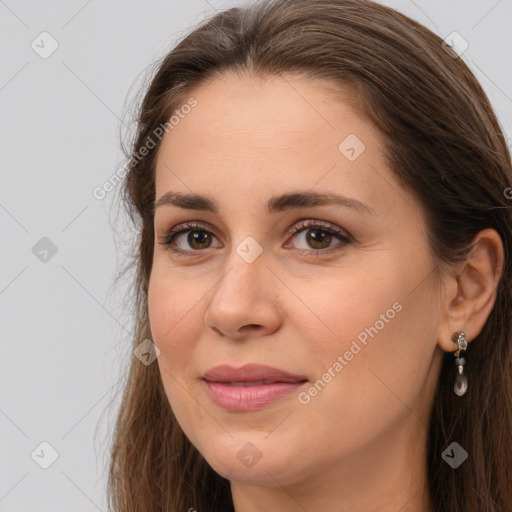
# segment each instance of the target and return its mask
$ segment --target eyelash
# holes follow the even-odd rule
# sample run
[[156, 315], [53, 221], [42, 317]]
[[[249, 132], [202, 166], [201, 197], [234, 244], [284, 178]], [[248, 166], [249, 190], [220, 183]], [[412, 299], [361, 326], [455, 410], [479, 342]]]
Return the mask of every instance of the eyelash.
[[[304, 230], [313, 229], [333, 235], [343, 242], [327, 249], [309, 250], [299, 249], [299, 253], [311, 256], [320, 256], [331, 253], [352, 242], [350, 237], [343, 231], [329, 223], [325, 223], [321, 221], [301, 220], [290, 229], [287, 235], [292, 236], [297, 234]], [[201, 231], [216, 236], [202, 224], [193, 222], [184, 222], [169, 231], [165, 236], [160, 239], [158, 243], [165, 246], [170, 251], [178, 256], [195, 257], [206, 249], [198, 250], [183, 250], [173, 245], [173, 241], [177, 236], [190, 231]]]

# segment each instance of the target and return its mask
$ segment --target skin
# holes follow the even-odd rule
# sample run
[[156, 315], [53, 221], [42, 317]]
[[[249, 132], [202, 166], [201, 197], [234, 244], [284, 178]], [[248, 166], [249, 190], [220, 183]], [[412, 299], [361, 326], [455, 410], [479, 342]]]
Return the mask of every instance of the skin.
[[[426, 445], [428, 421], [443, 353], [457, 348], [450, 336], [462, 329], [472, 341], [480, 332], [492, 308], [503, 261], [503, 248], [498, 234], [491, 229], [480, 232], [467, 260], [455, 266], [444, 265], [439, 285], [434, 279], [433, 261], [426, 237], [424, 214], [411, 193], [400, 186], [383, 158], [378, 132], [347, 101], [329, 91], [328, 85], [292, 75], [267, 79], [225, 73], [190, 93], [199, 104], [163, 138], [156, 165], [156, 199], [169, 191], [210, 195], [219, 203], [219, 214], [164, 205], [156, 209], [154, 258], [149, 290], [149, 315], [153, 340], [161, 352], [157, 360], [168, 399], [183, 431], [217, 473], [230, 480], [236, 512], [319, 510], [354, 511], [434, 511], [426, 486]], [[248, 362], [262, 363], [307, 377], [310, 387], [348, 350], [359, 334], [377, 322], [396, 302], [402, 307], [357, 353], [306, 405], [295, 394], [254, 412], [228, 412], [212, 402], [200, 377], [211, 367], [225, 363], [238, 367]], [[375, 210], [372, 215], [339, 205], [318, 206], [267, 215], [263, 207], [270, 195], [309, 190], [342, 194], [359, 200]], [[197, 256], [179, 258], [160, 243], [170, 229], [185, 221], [201, 221], [212, 235], [209, 245], [191, 244], [186, 232], [173, 241]], [[287, 231], [302, 219], [325, 221], [346, 231], [353, 239], [347, 244], [336, 238], [312, 246], [311, 228], [290, 236]], [[350, 134], [355, 134], [367, 147], [355, 161], [348, 160], [337, 147]], [[259, 257], [249, 264], [235, 250], [250, 235], [263, 249]], [[251, 468], [241, 463], [236, 454], [250, 441], [262, 456]], [[318, 252], [335, 246], [339, 249], [314, 257], [300, 251]]]

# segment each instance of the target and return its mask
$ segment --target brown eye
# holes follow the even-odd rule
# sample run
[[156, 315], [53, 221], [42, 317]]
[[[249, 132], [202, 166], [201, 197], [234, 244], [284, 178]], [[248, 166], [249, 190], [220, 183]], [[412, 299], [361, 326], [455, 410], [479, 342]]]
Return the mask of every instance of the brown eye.
[[211, 243], [212, 234], [206, 231], [189, 230], [186, 239], [187, 243], [191, 248], [195, 250], [199, 250], [207, 248]]
[[[201, 251], [210, 247], [214, 236], [211, 232], [200, 225], [185, 223], [171, 230], [166, 238], [160, 243], [169, 247], [170, 250], [178, 254], [192, 253], [195, 251]], [[180, 228], [188, 227], [190, 229], [180, 229]]]
[[[320, 255], [325, 254], [349, 244], [351, 241], [348, 235], [338, 228], [328, 223], [324, 224], [319, 221], [300, 221], [297, 225], [292, 228], [290, 232], [294, 239], [302, 243], [303, 247], [297, 247], [297, 241], [293, 245], [301, 251], [315, 255]], [[337, 238], [340, 242], [332, 245], [330, 244]]]
[[324, 230], [318, 229], [309, 229], [304, 232], [306, 241], [312, 248], [319, 249], [326, 249], [330, 244], [332, 240], [333, 236], [329, 233]]

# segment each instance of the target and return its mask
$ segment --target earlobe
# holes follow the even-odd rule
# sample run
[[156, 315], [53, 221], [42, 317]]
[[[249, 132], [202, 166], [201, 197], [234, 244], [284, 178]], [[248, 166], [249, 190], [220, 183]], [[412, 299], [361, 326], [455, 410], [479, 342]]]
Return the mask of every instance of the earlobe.
[[446, 351], [453, 351], [458, 348], [452, 339], [453, 332], [464, 331], [469, 341], [477, 337], [482, 330], [495, 304], [498, 284], [502, 273], [504, 253], [502, 239], [495, 230], [489, 228], [478, 233], [474, 239], [471, 250], [466, 257], [465, 261], [460, 263], [456, 268], [457, 272], [449, 277], [451, 281], [446, 288], [449, 292], [445, 297], [445, 309], [439, 331], [438, 341], [441, 348]]

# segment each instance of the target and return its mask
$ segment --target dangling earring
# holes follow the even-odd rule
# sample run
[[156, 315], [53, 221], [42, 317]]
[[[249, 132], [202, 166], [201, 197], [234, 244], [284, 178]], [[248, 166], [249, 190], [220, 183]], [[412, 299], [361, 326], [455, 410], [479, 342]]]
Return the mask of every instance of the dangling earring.
[[452, 340], [457, 343], [459, 348], [454, 353], [455, 357], [455, 361], [458, 371], [454, 387], [454, 391], [456, 395], [461, 396], [465, 394], [467, 390], [467, 377], [462, 373], [464, 372], [465, 358], [460, 356], [461, 351], [465, 351], [468, 345], [468, 341], [466, 336], [464, 332], [455, 332], [452, 337]]

